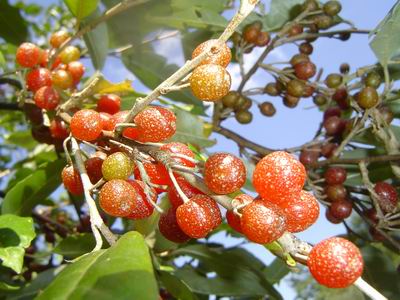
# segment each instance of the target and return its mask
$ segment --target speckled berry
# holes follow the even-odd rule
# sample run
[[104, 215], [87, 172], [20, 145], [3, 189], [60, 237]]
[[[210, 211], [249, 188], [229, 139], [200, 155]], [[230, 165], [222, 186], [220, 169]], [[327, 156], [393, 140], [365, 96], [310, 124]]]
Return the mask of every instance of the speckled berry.
[[[210, 64], [215, 64], [220, 65], [223, 67], [225, 67], [230, 63], [231, 59], [231, 51], [229, 47], [224, 43], [223, 45], [219, 47], [215, 47], [211, 48], [211, 53], [213, 53], [201, 62], [201, 65]], [[192, 59], [196, 58], [198, 56], [205, 50], [218, 40], [212, 39], [202, 43], [198, 46], [195, 49], [192, 54]]]
[[67, 64], [67, 70], [71, 75], [73, 79], [74, 84], [77, 84], [80, 80], [85, 72], [85, 68], [83, 64], [81, 62], [77, 61], [74, 61]]
[[55, 32], [51, 35], [50, 40], [50, 45], [54, 48], [58, 48], [70, 37], [69, 33], [63, 30], [62, 30]]
[[55, 71], [53, 71], [52, 76], [52, 82], [54, 86], [58, 88], [63, 90], [68, 89], [72, 87], [74, 83], [72, 75], [67, 71], [65, 70], [59, 69]]
[[[135, 189], [137, 197], [133, 198], [134, 204], [134, 208], [127, 217], [134, 220], [147, 218], [147, 217], [151, 216], [154, 210], [154, 207], [147, 198], [146, 194], [144, 190], [146, 185], [141, 181], [135, 180], [128, 180], [128, 183]], [[157, 195], [156, 191], [152, 188], [150, 188], [151, 199], [155, 204], [157, 201]]]
[[375, 185], [374, 189], [379, 198], [378, 199], [379, 205], [384, 212], [385, 213], [393, 212], [396, 208], [398, 203], [398, 195], [396, 190], [392, 185], [385, 182], [377, 182]]
[[103, 124], [101, 118], [98, 112], [90, 109], [83, 109], [76, 112], [71, 119], [70, 127], [72, 135], [76, 138], [82, 140], [88, 141], [92, 141], [98, 138], [102, 134]]
[[185, 234], [179, 226], [177, 222], [176, 215], [176, 211], [172, 208], [171, 208], [165, 213], [161, 214], [158, 225], [159, 230], [162, 235], [167, 239], [173, 242], [178, 243], [183, 243], [189, 240], [190, 238], [189, 236]]
[[330, 288], [344, 288], [349, 286], [355, 282], [362, 274], [364, 263], [360, 252], [356, 245], [345, 239], [337, 237], [333, 237], [323, 241], [314, 246], [310, 252], [307, 264], [312, 275], [319, 283]]
[[120, 179], [127, 179], [132, 174], [133, 170], [133, 164], [131, 160], [125, 153], [121, 152], [117, 152], [108, 156], [104, 161], [102, 165], [102, 173], [105, 180]]
[[67, 125], [63, 120], [59, 118], [54, 118], [50, 123], [49, 129], [50, 129], [51, 136], [55, 139], [63, 140], [69, 136], [69, 129]]
[[[179, 155], [183, 155], [188, 157], [192, 159], [196, 158], [195, 157], [194, 153], [191, 151], [187, 145], [179, 142], [173, 142], [162, 145], [159, 150], [165, 151], [171, 154], [171, 158], [177, 163], [184, 166], [193, 168], [197, 165], [195, 163], [189, 160], [182, 157], [179, 157]], [[173, 156], [176, 155], [178, 156]]]
[[280, 237], [286, 230], [286, 219], [282, 210], [275, 204], [260, 200], [255, 200], [242, 209], [241, 226], [243, 234], [251, 241], [261, 244], [271, 243]]
[[284, 198], [301, 191], [304, 185], [306, 178], [306, 172], [304, 166], [289, 153], [281, 151], [276, 151], [266, 156], [257, 163], [253, 175], [253, 184], [256, 190], [263, 199], [277, 203], [279, 203]]
[[31, 68], [37, 65], [38, 64], [41, 57], [41, 54], [42, 50], [37, 46], [31, 43], [22, 43], [18, 48], [16, 54], [16, 59], [18, 64], [23, 67]]
[[205, 163], [204, 172], [204, 180], [208, 188], [215, 193], [220, 194], [228, 194], [238, 190], [244, 185], [246, 178], [246, 169], [243, 162], [238, 158], [230, 154], [226, 153], [216, 153], [209, 157]]
[[201, 100], [206, 101], [216, 101], [220, 99], [225, 96], [229, 92], [231, 84], [231, 76], [225, 68], [219, 65], [211, 64], [206, 64], [198, 67], [193, 71], [191, 76], [189, 80], [191, 89], [194, 95]]
[[[226, 213], [226, 218], [227, 222], [231, 228], [240, 233], [242, 233], [241, 223], [241, 219], [239, 215], [235, 214], [232, 210], [228, 210]], [[237, 196], [231, 202], [236, 204], [234, 205], [240, 205], [247, 204], [251, 203], [254, 199], [250, 196], [246, 194], [241, 194]]]
[[58, 105], [60, 101], [60, 98], [58, 92], [52, 87], [48, 86], [44, 86], [37, 90], [34, 96], [34, 100], [36, 105], [41, 108], [43, 109], [50, 110], [54, 110]]
[[[161, 185], [171, 185], [172, 183], [170, 179], [169, 175], [164, 165], [163, 165], [159, 163], [152, 163], [145, 162], [143, 165], [146, 172], [150, 179], [150, 182], [154, 184]], [[141, 178], [140, 173], [138, 168], [135, 168], [134, 173], [136, 179], [141, 180]], [[157, 189], [158, 192], [161, 192], [163, 190]]]
[[[192, 238], [204, 238], [214, 227], [214, 223], [212, 219], [212, 216], [208, 207], [200, 204], [196, 201], [190, 200], [189, 201], [179, 206], [176, 211], [176, 216], [177, 222], [179, 226], [185, 234]], [[192, 199], [196, 197], [195, 195]]]
[[121, 102], [121, 98], [117, 95], [113, 94], [107, 94], [101, 96], [97, 103], [97, 111], [101, 112], [105, 112], [110, 114], [113, 115], [120, 111]]
[[[176, 181], [177, 179], [178, 184], [182, 191], [189, 199], [198, 194], [203, 194], [202, 192], [188, 183], [184, 178], [180, 176], [176, 176]], [[182, 198], [181, 198], [174, 185], [171, 185], [168, 190], [168, 198], [172, 207], [172, 208], [176, 209], [181, 205], [184, 203]]]
[[102, 126], [103, 130], [110, 131], [112, 131], [114, 128], [113, 120], [111, 115], [109, 114], [104, 112], [100, 112], [99, 114], [102, 122]]
[[286, 219], [287, 231], [294, 233], [303, 231], [315, 223], [319, 216], [320, 211], [318, 202], [314, 196], [310, 193], [305, 191], [301, 191], [299, 195], [291, 197], [279, 206], [283, 209]]
[[124, 180], [116, 179], [106, 182], [102, 187], [99, 194], [99, 203], [102, 209], [108, 214], [112, 216], [119, 217], [128, 217], [135, 208], [135, 204], [134, 200], [137, 196], [136, 190], [132, 186], [129, 182]]
[[61, 175], [64, 186], [71, 194], [75, 195], [79, 195], [83, 194], [83, 187], [79, 172], [72, 166], [66, 166], [62, 171]]
[[326, 170], [324, 175], [326, 183], [329, 185], [343, 184], [345, 182], [347, 175], [347, 173], [345, 169], [341, 167], [331, 167]]
[[212, 229], [214, 229], [219, 226], [222, 222], [222, 218], [220, 210], [216, 201], [207, 195], [203, 194], [197, 194], [190, 198], [190, 200], [195, 202], [203, 207], [207, 208], [212, 221]]
[[104, 160], [102, 158], [98, 157], [91, 157], [85, 161], [85, 167], [90, 180], [92, 184], [96, 183], [103, 177], [102, 172], [102, 165]]
[[27, 73], [26, 78], [26, 83], [28, 90], [34, 92], [38, 91], [41, 87], [47, 86], [51, 86], [52, 82], [51, 77], [51, 73], [48, 69], [44, 68], [36, 68], [38, 69], [34, 69]]
[[333, 202], [329, 208], [330, 214], [335, 218], [339, 220], [342, 220], [347, 218], [351, 215], [352, 211], [352, 203], [348, 200], [344, 199], [340, 199], [338, 200]]

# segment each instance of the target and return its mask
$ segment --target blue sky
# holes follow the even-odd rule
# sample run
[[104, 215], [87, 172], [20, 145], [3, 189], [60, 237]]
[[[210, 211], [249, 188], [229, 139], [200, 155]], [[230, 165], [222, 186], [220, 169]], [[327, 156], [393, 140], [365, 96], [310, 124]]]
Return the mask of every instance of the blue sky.
[[[223, 122], [225, 126], [251, 140], [272, 148], [280, 148], [297, 146], [309, 141], [314, 136], [323, 115], [315, 108], [311, 108], [313, 104], [311, 99], [302, 100], [297, 108], [291, 109], [284, 107], [280, 98], [272, 98], [267, 95], [254, 98], [260, 101], [270, 101], [274, 103], [277, 109], [277, 114], [272, 118], [266, 118], [259, 115], [257, 107], [253, 105], [254, 119], [250, 125], [240, 125], [233, 119]], [[362, 66], [376, 62], [376, 58], [368, 46], [368, 35], [354, 35], [349, 41], [343, 42], [333, 39], [323, 38], [314, 43], [314, 52], [311, 57], [314, 63], [319, 67], [323, 67], [325, 76], [331, 72], [338, 72], [339, 65], [344, 62], [349, 62], [352, 70]], [[342, 1], [343, 9], [341, 16], [351, 21], [360, 29], [373, 29], [396, 2], [395, 0], [353, 0], [351, 1]], [[316, 243], [324, 238], [344, 232], [344, 227], [340, 225], [332, 225], [325, 220], [323, 208], [317, 223], [305, 232], [298, 236], [312, 243]], [[182, 64], [182, 58], [180, 50], [179, 39], [171, 38], [153, 44], [160, 54], [168, 54], [171, 62]], [[126, 79], [134, 79], [133, 75], [127, 71], [117, 59], [109, 58], [103, 71], [106, 77], [112, 81], [120, 81]], [[297, 46], [289, 45], [274, 51], [267, 57], [267, 62], [286, 61], [297, 51]], [[238, 148], [234, 143], [218, 135], [211, 135], [218, 140], [217, 146], [213, 147], [211, 151], [224, 151], [236, 153]], [[269, 262], [274, 258], [263, 247], [256, 245], [249, 245], [245, 247], [250, 250], [263, 261]], [[246, 86], [247, 88], [264, 86], [271, 78], [262, 72], [258, 72]], [[295, 293], [284, 281], [278, 287], [286, 300], [294, 299]], [[262, 50], [257, 49], [251, 53], [245, 56], [246, 68], [250, 67]], [[233, 88], [239, 84], [238, 71], [238, 66], [231, 65], [229, 69], [233, 78]], [[147, 91], [141, 85], [134, 81], [133, 86], [140, 91]], [[237, 241], [225, 240], [227, 244], [237, 243]], [[26, 1], [31, 2], [44, 3], [41, 1]], [[171, 58], [171, 53], [176, 54]]]

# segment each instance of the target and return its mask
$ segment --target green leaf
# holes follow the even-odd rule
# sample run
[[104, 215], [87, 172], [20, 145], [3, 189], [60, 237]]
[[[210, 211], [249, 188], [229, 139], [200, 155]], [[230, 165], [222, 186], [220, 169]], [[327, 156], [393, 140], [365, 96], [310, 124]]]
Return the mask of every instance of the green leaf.
[[5, 140], [6, 144], [16, 145], [17, 146], [26, 148], [27, 150], [31, 150], [36, 146], [38, 145], [37, 141], [36, 141], [32, 138], [32, 134], [30, 130], [26, 130], [24, 131], [16, 131], [6, 135]]
[[73, 15], [79, 20], [83, 19], [91, 14], [96, 10], [99, 0], [64, 0], [64, 2], [67, 6]]
[[76, 300], [83, 299], [94, 299], [98, 300], [109, 299], [138, 299], [143, 300], [158, 299], [158, 289], [154, 275], [151, 260], [148, 249], [142, 236], [136, 232], [129, 232], [122, 236], [115, 245], [106, 250], [101, 250], [87, 255], [65, 268], [45, 290], [36, 299], [40, 300], [55, 299], [53, 300], [72, 299]]
[[272, 0], [271, 3], [269, 13], [266, 15], [265, 20], [266, 29], [270, 30], [275, 30], [280, 28], [287, 22], [295, 17], [299, 12], [299, 7], [298, 5], [302, 4], [305, 0], [284, 0], [286, 1], [278, 0]]
[[185, 110], [175, 107], [173, 110], [177, 118], [177, 127], [175, 135], [170, 140], [184, 143], [188, 143], [202, 147], [210, 147], [215, 145], [216, 141], [208, 139], [204, 134], [204, 121], [200, 117], [196, 116], [189, 112]]
[[2, 205], [2, 214], [13, 214], [25, 216], [30, 215], [33, 207], [48, 197], [61, 183], [61, 171], [65, 164], [63, 158], [55, 161], [43, 164], [34, 172], [30, 175], [26, 177], [18, 183], [11, 189], [7, 192]]
[[400, 36], [392, 33], [399, 32], [400, 28], [400, 2], [397, 2], [394, 6], [389, 13], [374, 31], [376, 33], [374, 38], [370, 43], [371, 48], [382, 65], [387, 65], [390, 59], [395, 55], [399, 54], [400, 48]]
[[159, 274], [159, 278], [164, 286], [169, 292], [171, 295], [178, 299], [183, 300], [197, 300], [198, 298], [191, 292], [190, 287], [185, 284], [182, 280], [178, 278], [175, 274], [164, 271], [160, 271]]
[[67, 259], [73, 259], [83, 255], [92, 251], [95, 246], [95, 240], [93, 234], [85, 233], [81, 233], [83, 234], [71, 235], [64, 239], [59, 242], [53, 250], [54, 252], [63, 256]]
[[261, 270], [266, 266], [246, 250], [239, 248], [226, 249], [222, 247], [214, 248], [208, 247], [205, 245], [199, 244], [180, 248], [172, 252], [172, 256], [186, 255], [198, 259], [207, 272], [217, 272], [217, 277], [209, 278], [202, 272], [198, 272], [188, 266], [176, 271], [176, 275], [189, 286], [192, 291], [201, 294], [212, 294], [220, 296], [259, 296], [268, 294], [273, 299], [282, 299], [280, 295], [275, 289], [265, 276]]
[[265, 271], [263, 271], [266, 277], [271, 284], [274, 284], [280, 282], [280, 280], [284, 278], [290, 271], [290, 269], [287, 265], [283, 260], [279, 258], [275, 258], [273, 262], [269, 265]]
[[0, 258], [2, 261], [2, 265], [13, 269], [15, 272], [20, 273], [23, 265], [24, 249], [28, 247], [35, 236], [35, 232], [32, 218], [22, 217], [11, 215], [2, 215], [0, 218]]
[[0, 52], [0, 68], [4, 68], [6, 65], [5, 57], [4, 56], [1, 50]]
[[[108, 52], [108, 48], [109, 40], [108, 36], [107, 25], [103, 22], [98, 25], [98, 26], [83, 36], [84, 40], [89, 52], [93, 65], [96, 70], [100, 70], [103, 68]], [[98, 8], [92, 15], [86, 18], [82, 22], [82, 26], [84, 26], [91, 21], [102, 14]]]
[[0, 1], [0, 37], [4, 38], [8, 42], [13, 44], [18, 45], [28, 40], [28, 32], [27, 25], [25, 21], [21, 15], [19, 9], [11, 5], [5, 0]]

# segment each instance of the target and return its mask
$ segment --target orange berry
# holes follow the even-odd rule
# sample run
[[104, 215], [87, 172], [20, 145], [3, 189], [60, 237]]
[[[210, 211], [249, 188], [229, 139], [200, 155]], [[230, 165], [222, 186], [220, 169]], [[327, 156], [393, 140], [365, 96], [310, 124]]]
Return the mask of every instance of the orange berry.
[[[223, 67], [225, 67], [230, 63], [231, 59], [231, 51], [229, 47], [224, 43], [222, 46], [218, 47], [211, 48], [211, 52], [212, 54], [210, 55], [205, 59], [201, 62], [201, 65], [210, 64], [215, 64], [220, 65]], [[193, 59], [198, 56], [206, 49], [211, 46], [211, 45], [217, 41], [216, 39], [212, 39], [202, 43], [196, 47], [192, 54], [192, 59]]]
[[62, 179], [62, 181], [65, 187], [71, 194], [75, 195], [79, 195], [83, 194], [83, 187], [79, 172], [72, 166], [66, 166], [62, 171], [61, 175]]
[[70, 128], [72, 134], [75, 138], [86, 141], [92, 141], [98, 138], [102, 134], [103, 124], [101, 118], [98, 112], [88, 109], [83, 109], [76, 112], [71, 119]]
[[101, 189], [99, 195], [99, 203], [102, 209], [108, 214], [112, 216], [119, 217], [126, 217], [130, 215], [135, 208], [135, 203], [134, 199], [138, 196], [135, 189], [129, 182], [119, 179], [114, 179], [104, 184]]
[[51, 36], [50, 39], [50, 43], [53, 48], [58, 48], [70, 37], [69, 33], [63, 30], [59, 30], [61, 31], [54, 32]]

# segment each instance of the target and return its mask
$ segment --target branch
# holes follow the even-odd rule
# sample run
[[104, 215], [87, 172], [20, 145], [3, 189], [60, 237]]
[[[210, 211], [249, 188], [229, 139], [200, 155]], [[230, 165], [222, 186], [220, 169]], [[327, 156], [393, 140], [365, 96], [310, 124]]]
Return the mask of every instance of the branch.
[[6, 103], [0, 102], [0, 110], [7, 110], [16, 111], [20, 111], [21, 109], [18, 105], [18, 103]]
[[0, 78], [0, 85], [3, 84], [8, 84], [13, 86], [19, 89], [22, 89], [22, 85], [19, 80], [14, 79], [10, 78], [2, 77], [4, 78]]
[[365, 161], [366, 163], [383, 162], [389, 162], [396, 161], [400, 160], [400, 154], [392, 154], [394, 155], [389, 155], [371, 156], [359, 158], [341, 158], [343, 159], [337, 158], [332, 158], [314, 163], [314, 164], [309, 165], [310, 168], [318, 168], [323, 167], [327, 165], [338, 164], [358, 164], [362, 161]]

